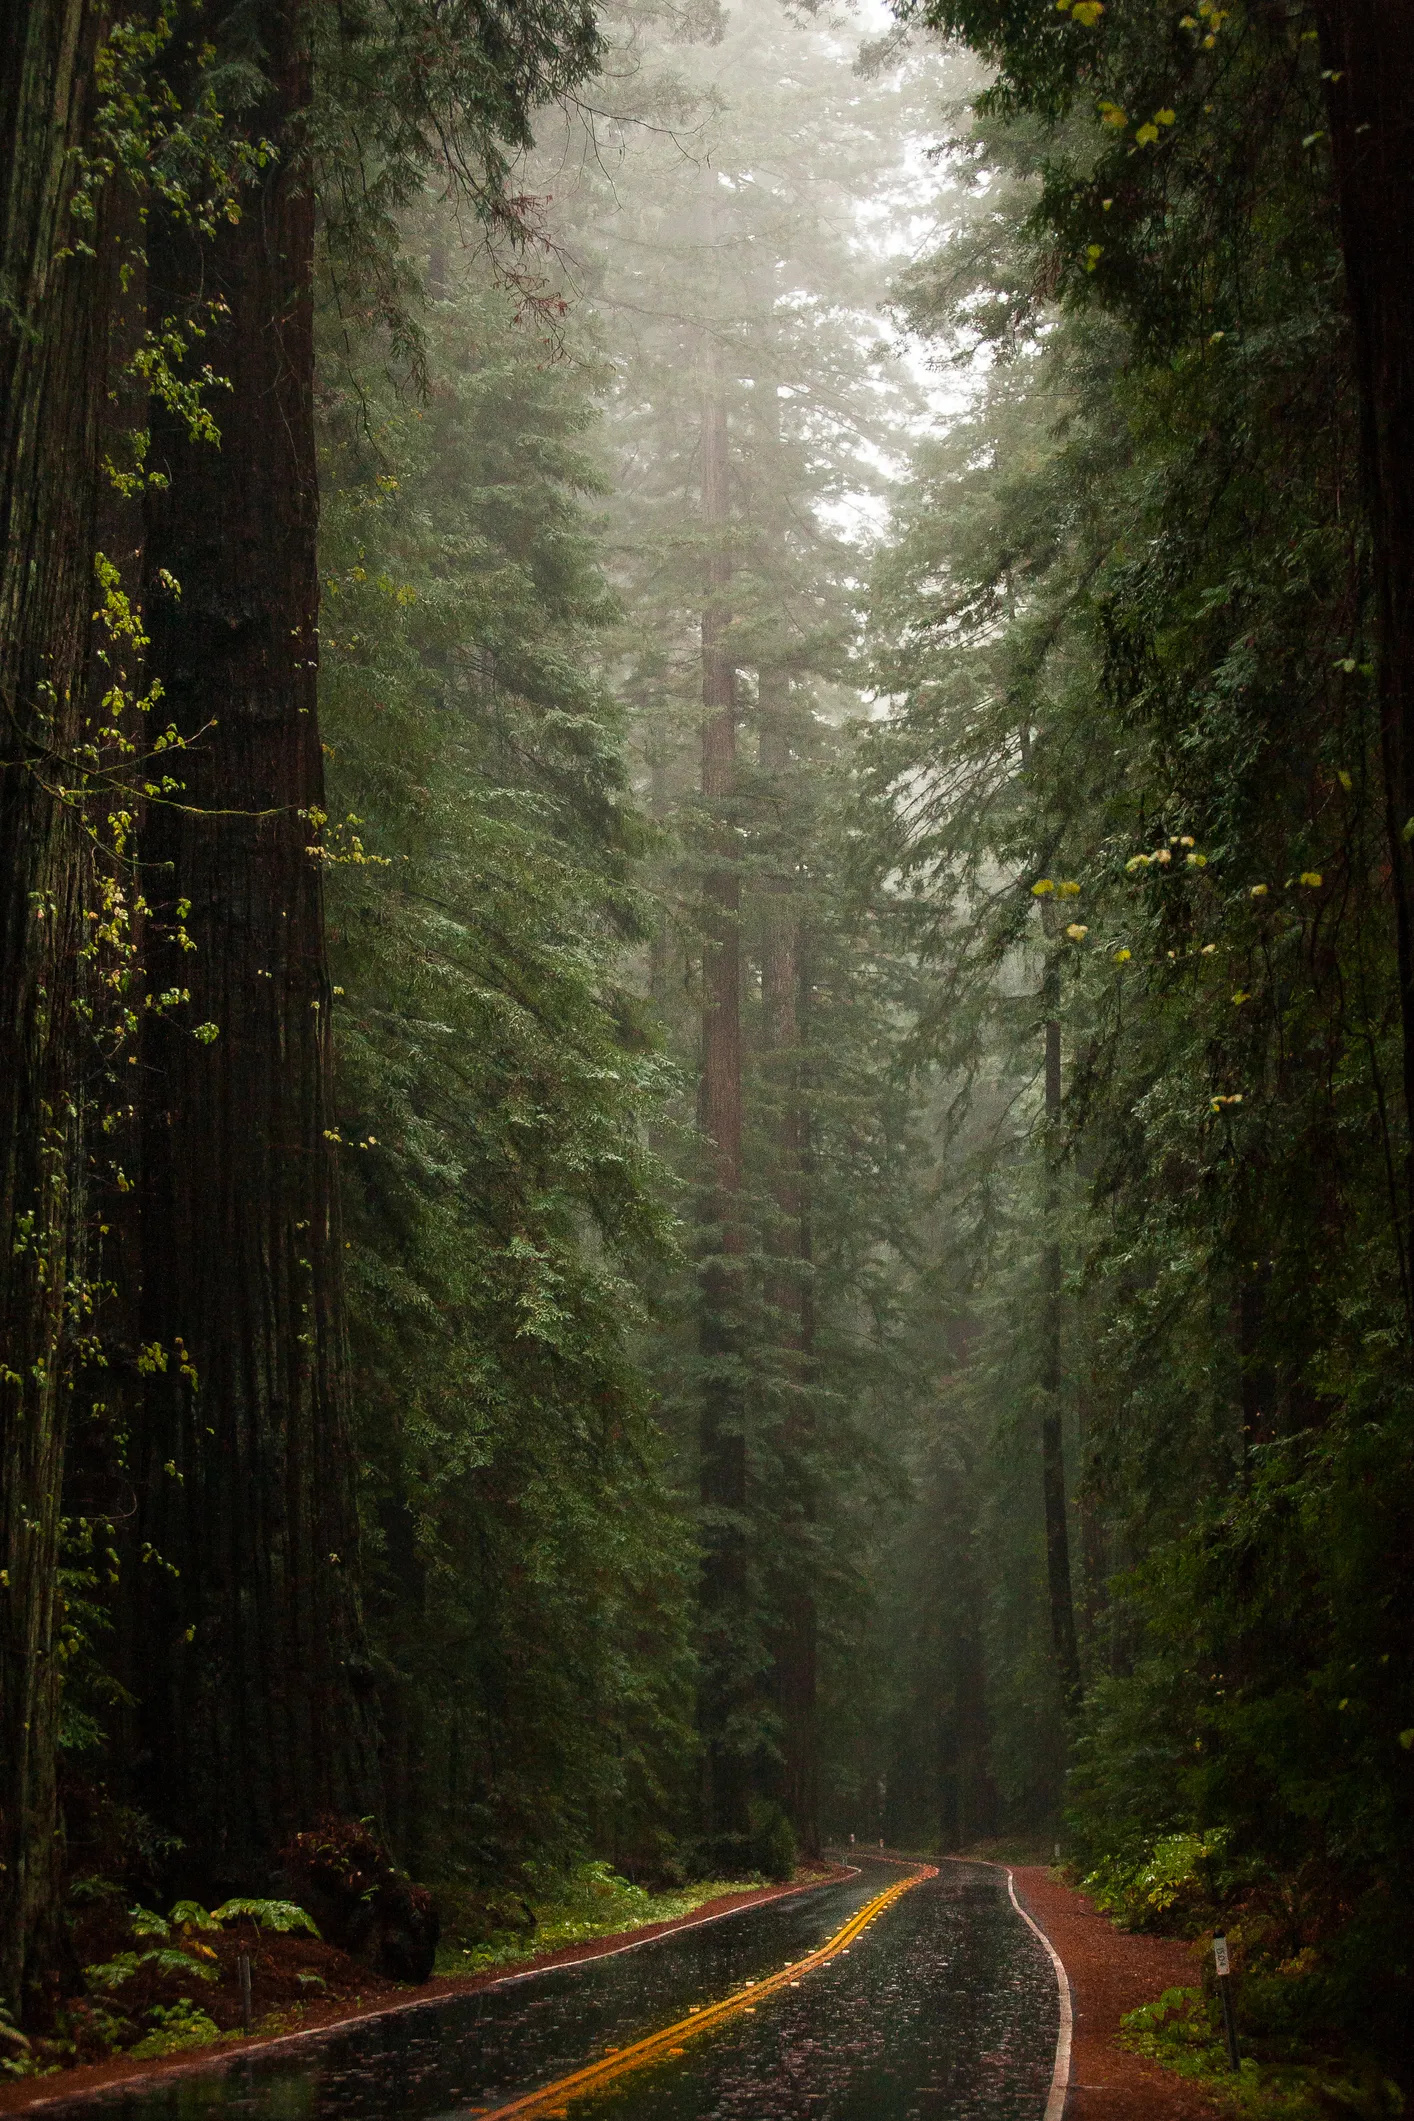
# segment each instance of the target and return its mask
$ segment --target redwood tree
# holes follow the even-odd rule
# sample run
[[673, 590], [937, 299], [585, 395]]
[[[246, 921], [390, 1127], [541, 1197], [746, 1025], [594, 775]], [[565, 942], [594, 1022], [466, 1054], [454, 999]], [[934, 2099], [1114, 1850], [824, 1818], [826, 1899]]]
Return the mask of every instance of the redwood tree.
[[76, 1015], [87, 867], [78, 747], [83, 733], [83, 672], [92, 603], [97, 446], [104, 394], [106, 271], [92, 244], [75, 249], [74, 188], [93, 113], [93, 62], [106, 14], [77, 0], [15, 0], [0, 20], [0, 763], [0, 1993], [18, 2004], [48, 1952], [54, 1918], [57, 1857], [55, 1759], [60, 1689], [58, 1565], [61, 1473], [83, 1261], [79, 1252], [84, 1054]]
[[151, 805], [142, 848], [169, 958], [152, 966], [158, 988], [190, 996], [185, 1015], [147, 1025], [142, 1195], [143, 1338], [155, 1367], [136, 1457], [140, 1502], [127, 1631], [130, 1680], [144, 1728], [141, 1785], [156, 1814], [184, 1837], [191, 1873], [215, 1882], [254, 1876], [282, 1838], [320, 1809], [365, 1812], [378, 1798], [371, 1678], [359, 1614], [354, 1464], [349, 1421], [322, 885], [323, 770], [316, 714], [318, 596], [313, 314], [317, 195], [341, 292], [383, 319], [395, 357], [417, 356], [395, 218], [435, 165], [491, 227], [523, 240], [525, 207], [507, 194], [508, 153], [529, 143], [529, 113], [595, 67], [599, 43], [587, 0], [544, 0], [516, 9], [379, 0], [323, 13], [303, 0], [230, 5], [210, 31], [233, 80], [262, 84], [240, 121], [256, 155], [273, 148], [240, 219], [199, 236], [179, 219], [161, 223], [150, 247], [154, 315], [208, 319], [203, 355], [230, 390], [218, 397], [219, 448], [163, 401], [153, 404], [154, 466], [165, 482], [149, 495], [146, 556], [152, 669], [184, 744], [182, 790]]
[[744, 1528], [747, 1470], [738, 1348], [745, 1242], [742, 1220], [742, 1114], [740, 872], [730, 808], [736, 785], [737, 698], [726, 599], [730, 583], [728, 431], [719, 346], [711, 344], [706, 355], [701, 431], [701, 516], [706, 545], [706, 578], [702, 622], [702, 795], [709, 841], [704, 907], [699, 1122], [708, 1163], [703, 1205], [700, 1336], [703, 1365], [699, 1458], [704, 1553], [702, 1597], [703, 1674], [700, 1713], [704, 1751], [704, 1817], [710, 1829], [733, 1835], [745, 1830], [750, 1767], [741, 1732], [732, 1732], [744, 1709], [742, 1662], [746, 1569]]
[[[1053, 954], [1043, 977], [1044, 1043], [1044, 1099], [1046, 1176], [1044, 1200], [1045, 1233], [1041, 1259], [1041, 1298], [1040, 1429], [1048, 1596], [1055, 1665], [1065, 1706], [1072, 1713], [1080, 1703], [1081, 1682], [1072, 1585], [1062, 1403], [1063, 1365], [1063, 1283], [1060, 1232], [1061, 1194], [1056, 1165], [1062, 1108], [1062, 1071], [1059, 967]], [[1054, 922], [1046, 919], [1043, 905], [1043, 930], [1054, 951]]]
[[1403, 0], [1327, 0], [1317, 8], [1357, 388], [1361, 404], [1363, 469], [1376, 597], [1382, 755], [1402, 1008], [1404, 1092], [1408, 1123], [1405, 1257], [1414, 1230], [1414, 1006], [1414, 492], [1409, 475], [1414, 453], [1414, 101], [1414, 20]]
[[[785, 1408], [781, 1423], [781, 1459], [787, 1490], [779, 1505], [793, 1536], [815, 1516], [812, 1473], [814, 1316], [810, 1275], [809, 1122], [801, 1076], [802, 913], [794, 876], [790, 873], [791, 835], [766, 882], [761, 973], [763, 1058], [772, 1100], [774, 1226], [768, 1246], [774, 1261], [764, 1289], [768, 1324], [779, 1348]], [[783, 1805], [807, 1854], [818, 1854], [820, 1841], [817, 1711], [818, 1617], [814, 1592], [793, 1558], [782, 1590], [774, 1656], [775, 1689], [781, 1723]], [[758, 672], [759, 757], [763, 786], [781, 812], [789, 809], [793, 792], [792, 703], [789, 672], [765, 667]]]
[[182, 1836], [192, 1877], [215, 1885], [253, 1880], [284, 1837], [325, 1808], [363, 1814], [377, 1802], [376, 1755], [357, 1591], [357, 1536], [346, 1377], [320, 847], [323, 779], [316, 711], [318, 584], [312, 325], [315, 207], [301, 133], [312, 101], [308, 10], [270, 0], [256, 23], [264, 92], [246, 125], [277, 148], [240, 218], [203, 244], [181, 222], [164, 221], [151, 240], [152, 306], [181, 314], [199, 289], [211, 308], [210, 362], [231, 387], [217, 401], [219, 447], [155, 404], [152, 460], [166, 480], [148, 500], [147, 559], [151, 662], [169, 716], [187, 741], [180, 794], [150, 807], [143, 838], [151, 901], [196, 947], [154, 942], [153, 980], [191, 991], [184, 1014], [149, 1021], [143, 1052], [142, 1339], [157, 1352], [135, 1456], [140, 1563], [130, 1598], [130, 1687], [139, 1702], [142, 1796]]

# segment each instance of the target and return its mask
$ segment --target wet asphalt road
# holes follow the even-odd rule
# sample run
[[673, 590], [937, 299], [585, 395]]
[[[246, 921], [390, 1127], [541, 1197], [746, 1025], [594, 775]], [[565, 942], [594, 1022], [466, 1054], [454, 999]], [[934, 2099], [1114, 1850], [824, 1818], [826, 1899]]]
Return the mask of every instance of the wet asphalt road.
[[[939, 1877], [909, 1890], [853, 1941], [850, 1950], [686, 2046], [570, 2103], [572, 2121], [1026, 2121], [1041, 2121], [1053, 2066], [1058, 2010], [1055, 1976], [1037, 1940], [1009, 1904], [1004, 1871], [946, 1862]], [[223, 2069], [100, 2094], [81, 2106], [126, 2121], [435, 2121], [487, 2112], [648, 2034], [818, 1948], [863, 1904], [902, 1875], [899, 1867], [861, 1857], [860, 1877], [697, 1927], [628, 1951], [370, 2021], [286, 2052], [233, 2060]]]

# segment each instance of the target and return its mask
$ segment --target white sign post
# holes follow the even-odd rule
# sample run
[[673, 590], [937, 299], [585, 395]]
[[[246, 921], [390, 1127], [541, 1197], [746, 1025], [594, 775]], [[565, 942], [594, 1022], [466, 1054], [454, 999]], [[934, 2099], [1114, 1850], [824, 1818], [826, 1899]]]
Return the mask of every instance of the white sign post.
[[1241, 2067], [1230, 1981], [1230, 1961], [1226, 1934], [1216, 1933], [1213, 1940], [1216, 1982], [1222, 2008], [1226, 2043], [1230, 2065], [1235, 2073]]

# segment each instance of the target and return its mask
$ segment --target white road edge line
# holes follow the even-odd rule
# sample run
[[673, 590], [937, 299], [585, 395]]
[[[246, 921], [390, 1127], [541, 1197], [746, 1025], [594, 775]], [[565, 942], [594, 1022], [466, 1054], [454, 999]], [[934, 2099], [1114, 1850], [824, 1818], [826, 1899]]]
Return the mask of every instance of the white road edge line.
[[1053, 2075], [1043, 2121], [1062, 2121], [1069, 2087], [1073, 2018], [1071, 1991], [1066, 1970], [1050, 1940], [1020, 1903], [1016, 1894], [1012, 1869], [1007, 1868], [1009, 1894], [1014, 1907], [1038, 1938], [1049, 1956], [1055, 1972], [1059, 1995], [1059, 2023]]

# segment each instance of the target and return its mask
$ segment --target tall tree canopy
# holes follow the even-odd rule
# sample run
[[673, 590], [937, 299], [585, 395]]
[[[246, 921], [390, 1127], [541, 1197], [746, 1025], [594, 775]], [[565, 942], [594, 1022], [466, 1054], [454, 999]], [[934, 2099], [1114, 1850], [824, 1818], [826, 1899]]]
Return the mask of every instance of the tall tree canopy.
[[[1232, 1937], [1247, 2037], [1287, 2100], [1391, 2112], [1410, 2001], [1414, 927], [1409, 488], [1412, 30], [1394, 0], [898, 0], [889, 26], [768, 0], [375, 0], [102, 6], [16, 0], [0, 44], [0, 1994], [36, 2035], [21, 2070], [150, 2033], [74, 1949], [96, 1909], [131, 1943], [162, 1893], [284, 1893], [340, 1848], [377, 1870], [356, 1948], [397, 1901], [402, 1974], [433, 1965], [436, 1895], [473, 1938], [609, 1863], [648, 1883], [771, 1872], [851, 1832], [932, 1850], [1059, 1840], [1105, 1908]], [[1208, 2001], [1178, 2004], [1188, 2061], [1212, 2044]]]
[[[1183, 20], [1119, 0], [1113, 7], [943, 7], [906, 14], [965, 36], [996, 69], [966, 151], [987, 176], [973, 213], [903, 284], [905, 315], [946, 349], [992, 355], [968, 415], [920, 452], [876, 580], [877, 681], [895, 704], [874, 738], [880, 864], [937, 985], [918, 1032], [950, 1086], [949, 1190], [965, 1223], [954, 1465], [975, 1541], [1013, 1490], [997, 1434], [1028, 1441], [1030, 1620], [1016, 1633], [1027, 1558], [1012, 1539], [981, 1582], [992, 1772], [1005, 1807], [1025, 1791], [1068, 1804], [1074, 1845], [1117, 1901], [1137, 1910], [1165, 1859], [1184, 1875], [1167, 1896], [1241, 1905], [1258, 2030], [1331, 2021], [1394, 2053], [1409, 1964], [1391, 1919], [1407, 1864], [1410, 1418], [1405, 830], [1397, 616], [1391, 617], [1372, 428], [1394, 417], [1398, 374], [1370, 368], [1365, 280], [1353, 280], [1325, 100], [1361, 92], [1331, 75], [1315, 11], [1201, 8]], [[1079, 1695], [1044, 1611], [1043, 1443], [1057, 1400], [1071, 1473]]]
[[[343, 202], [342, 253], [394, 289], [392, 212], [432, 168], [469, 190], [480, 218], [523, 232], [504, 180], [536, 106], [593, 69], [598, 41], [588, 7], [347, 10], [316, 54], [314, 10], [276, 2], [201, 19], [174, 5], [143, 21], [39, 5], [18, 10], [5, 30], [7, 377], [6, 703], [7, 1017], [5, 1490], [13, 1624], [4, 1629], [6, 1984], [17, 1995], [52, 1950], [60, 1608], [55, 1593], [68, 1398], [102, 1367], [124, 1380], [103, 1388], [74, 1467], [84, 1518], [127, 1520], [118, 1659], [134, 1704], [137, 1789], [183, 1837], [194, 1879], [236, 1879], [325, 1803], [356, 1810], [377, 1790], [358, 1604], [321, 886], [322, 763], [315, 708], [317, 609], [313, 314], [316, 196]], [[131, 1059], [145, 1094], [85, 1095], [115, 1058]], [[73, 984], [87, 962], [96, 968], [99, 1048], [85, 1050], [95, 1011]], [[99, 1166], [120, 1197], [108, 1214], [88, 1178]], [[89, 618], [95, 565], [104, 595], [95, 632]], [[165, 701], [163, 736], [142, 720]]]

